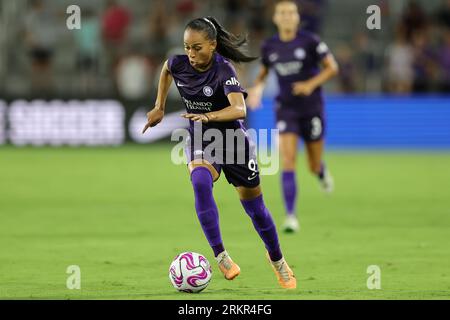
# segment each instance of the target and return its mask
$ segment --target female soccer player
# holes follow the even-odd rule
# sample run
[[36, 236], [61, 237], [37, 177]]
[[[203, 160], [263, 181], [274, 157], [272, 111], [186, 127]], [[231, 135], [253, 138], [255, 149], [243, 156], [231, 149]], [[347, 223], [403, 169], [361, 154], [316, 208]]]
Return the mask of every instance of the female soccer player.
[[338, 65], [326, 45], [315, 35], [305, 31], [299, 31], [300, 17], [296, 3], [292, 1], [285, 0], [276, 4], [273, 20], [278, 29], [278, 34], [265, 41], [262, 47], [262, 66], [253, 88], [249, 89], [248, 107], [254, 109], [260, 106], [266, 78], [271, 68], [275, 70], [280, 90], [275, 111], [276, 115], [277, 127], [280, 132], [279, 143], [282, 162], [282, 187], [287, 215], [285, 223], [283, 227], [285, 232], [295, 232], [300, 228], [295, 210], [297, 187], [295, 175], [298, 138], [304, 139], [310, 171], [317, 176], [324, 191], [329, 192], [333, 191], [333, 180], [322, 159], [324, 144], [324, 105], [321, 86], [327, 81], [338, 74]]
[[[234, 67], [229, 61], [240, 62], [248, 62], [255, 59], [242, 52], [240, 48], [247, 40], [238, 38], [228, 32], [213, 17], [194, 19], [186, 27], [184, 35], [184, 44], [186, 55], [175, 55], [165, 62], [160, 78], [157, 97], [154, 109], [147, 114], [148, 122], [144, 128], [143, 133], [150, 127], [157, 125], [163, 118], [168, 90], [173, 79], [174, 79], [188, 112], [182, 116], [190, 120], [190, 134], [186, 149], [188, 157], [188, 167], [194, 192], [196, 212], [204, 233], [214, 252], [219, 268], [227, 280], [231, 280], [240, 274], [240, 269], [225, 249], [221, 236], [218, 211], [213, 195], [213, 182], [217, 181], [222, 169], [229, 183], [234, 185], [239, 195], [243, 207], [252, 220], [254, 227], [265, 244], [271, 264], [281, 286], [288, 289], [296, 288], [296, 278], [283, 257], [280, 247], [276, 228], [270, 213], [264, 204], [254, 150], [242, 124], [242, 119], [246, 117], [246, 108], [245, 99], [247, 94], [240, 85]], [[223, 151], [222, 159], [217, 160], [217, 155], [209, 155], [207, 139], [198, 141], [209, 128], [222, 133], [223, 142], [217, 151]], [[241, 133], [243, 143], [238, 145], [233, 137], [227, 141], [226, 130]], [[230, 152], [233, 160], [244, 157], [242, 162], [229, 161]]]

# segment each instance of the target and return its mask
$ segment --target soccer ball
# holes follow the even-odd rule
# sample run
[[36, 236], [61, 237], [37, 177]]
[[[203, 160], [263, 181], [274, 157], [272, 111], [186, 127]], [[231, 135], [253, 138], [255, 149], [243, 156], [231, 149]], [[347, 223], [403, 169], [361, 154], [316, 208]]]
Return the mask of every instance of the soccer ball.
[[208, 285], [212, 276], [212, 270], [209, 262], [203, 255], [193, 252], [183, 252], [175, 257], [169, 268], [169, 279], [176, 290], [191, 293], [198, 293], [205, 289]]

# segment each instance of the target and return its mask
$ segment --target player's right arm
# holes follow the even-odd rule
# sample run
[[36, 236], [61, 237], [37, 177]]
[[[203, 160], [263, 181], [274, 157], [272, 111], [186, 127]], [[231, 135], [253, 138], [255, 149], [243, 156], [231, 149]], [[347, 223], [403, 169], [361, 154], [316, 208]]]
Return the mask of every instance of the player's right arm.
[[251, 109], [253, 110], [259, 108], [261, 105], [262, 97], [263, 93], [266, 83], [267, 77], [269, 73], [269, 69], [266, 65], [262, 64], [258, 75], [252, 88], [248, 89], [247, 106]]
[[159, 82], [158, 89], [157, 97], [154, 108], [149, 112], [147, 114], [148, 121], [144, 128], [142, 133], [145, 133], [148, 128], [156, 126], [157, 124], [161, 122], [164, 116], [166, 102], [170, 86], [173, 80], [173, 78], [169, 70], [168, 65], [168, 61], [166, 61], [163, 66], [162, 69]]

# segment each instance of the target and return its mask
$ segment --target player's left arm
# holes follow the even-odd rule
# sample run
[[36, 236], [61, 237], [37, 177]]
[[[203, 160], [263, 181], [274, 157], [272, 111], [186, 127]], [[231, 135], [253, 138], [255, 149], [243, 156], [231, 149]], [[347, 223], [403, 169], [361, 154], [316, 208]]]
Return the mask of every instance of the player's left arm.
[[230, 106], [220, 110], [203, 114], [184, 114], [183, 117], [195, 121], [200, 121], [204, 123], [211, 122], [227, 122], [246, 118], [246, 106], [244, 97], [243, 93], [237, 92], [230, 92], [227, 96], [230, 103]]
[[321, 60], [321, 66], [322, 68], [319, 74], [306, 81], [297, 82], [293, 84], [293, 95], [302, 95], [309, 96], [314, 90], [322, 85], [332, 78], [339, 74], [339, 67], [334, 57], [330, 52]]

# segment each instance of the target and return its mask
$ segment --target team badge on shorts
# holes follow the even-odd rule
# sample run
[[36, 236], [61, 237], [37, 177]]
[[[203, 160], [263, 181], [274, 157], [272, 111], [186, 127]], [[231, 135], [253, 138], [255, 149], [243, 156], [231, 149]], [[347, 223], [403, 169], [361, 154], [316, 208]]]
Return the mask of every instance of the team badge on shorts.
[[203, 89], [203, 94], [204, 92], [205, 96], [210, 97], [213, 95], [213, 89], [209, 86], [205, 86]]

